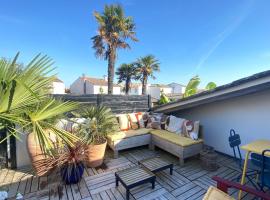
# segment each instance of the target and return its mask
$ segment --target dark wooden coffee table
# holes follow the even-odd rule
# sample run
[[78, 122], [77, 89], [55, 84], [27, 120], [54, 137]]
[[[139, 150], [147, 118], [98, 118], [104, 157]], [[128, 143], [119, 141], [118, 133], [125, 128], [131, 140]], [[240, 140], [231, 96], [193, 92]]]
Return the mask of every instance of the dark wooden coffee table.
[[149, 170], [154, 173], [156, 173], [163, 170], [168, 169], [170, 169], [170, 173], [172, 176], [173, 172], [173, 164], [171, 163], [169, 163], [158, 157], [153, 157], [155, 158], [150, 158], [139, 161], [138, 163]]
[[135, 166], [137, 167], [133, 167], [123, 170], [119, 171], [115, 173], [116, 181], [116, 186], [118, 186], [120, 181], [125, 188], [126, 190], [126, 199], [129, 200], [130, 189], [131, 189], [137, 186], [141, 185], [145, 183], [152, 183], [152, 189], [156, 188], [155, 187], [155, 182], [156, 178], [154, 174], [150, 171], [140, 166]]

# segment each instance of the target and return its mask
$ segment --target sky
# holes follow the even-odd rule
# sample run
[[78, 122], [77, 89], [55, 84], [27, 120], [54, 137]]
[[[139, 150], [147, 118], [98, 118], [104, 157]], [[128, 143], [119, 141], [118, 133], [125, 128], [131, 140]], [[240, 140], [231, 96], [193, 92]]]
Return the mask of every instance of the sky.
[[122, 5], [127, 16], [132, 16], [136, 25], [138, 42], [129, 41], [131, 50], [118, 50], [116, 68], [123, 63], [130, 63], [145, 55], [152, 54], [159, 60], [161, 71], [156, 74], [156, 80], [150, 80], [151, 83], [168, 83], [175, 82], [185, 84], [195, 75], [199, 75], [202, 81], [200, 87], [204, 87], [208, 82], [213, 81], [220, 85], [263, 71], [270, 69], [270, 0], [264, 0], [138, 0], [33, 0], [0, 0], [0, 57], [12, 58], [19, 50], [20, 54], [20, 61], [26, 64], [38, 53], [51, 57], [55, 62], [56, 72], [59, 78], [63, 80], [67, 87], [77, 78], [83, 74], [94, 77], [102, 77], [107, 74], [107, 61], [101, 60], [95, 57], [91, 39], [97, 32], [98, 25], [93, 15], [94, 11], [102, 12], [104, 5], [117, 3]]

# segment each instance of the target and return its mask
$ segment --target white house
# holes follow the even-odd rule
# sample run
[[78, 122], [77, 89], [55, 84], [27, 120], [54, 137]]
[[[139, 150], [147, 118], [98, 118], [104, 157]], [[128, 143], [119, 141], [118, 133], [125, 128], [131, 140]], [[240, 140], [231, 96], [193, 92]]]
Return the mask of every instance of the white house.
[[[70, 87], [70, 93], [73, 94], [79, 95], [86, 94], [107, 94], [108, 92], [108, 82], [105, 76], [104, 79], [89, 77], [87, 77], [84, 75], [80, 77], [73, 82]], [[116, 84], [114, 84], [113, 87], [113, 94], [121, 94], [121, 86]]]
[[63, 81], [57, 78], [56, 77], [52, 83], [51, 94], [65, 94], [65, 85]]
[[185, 91], [186, 86], [183, 85], [178, 83], [173, 82], [173, 83], [168, 84], [168, 87], [169, 85], [172, 89], [172, 93], [175, 94], [183, 94]]

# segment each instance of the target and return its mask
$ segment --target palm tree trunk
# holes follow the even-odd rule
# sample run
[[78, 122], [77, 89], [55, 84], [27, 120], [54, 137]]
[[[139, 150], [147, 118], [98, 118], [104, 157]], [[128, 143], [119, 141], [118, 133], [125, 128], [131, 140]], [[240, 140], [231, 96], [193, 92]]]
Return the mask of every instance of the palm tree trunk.
[[115, 58], [116, 58], [115, 55], [115, 49], [111, 47], [110, 46], [108, 61], [108, 94], [113, 94], [113, 86], [114, 74]]
[[132, 81], [128, 78], [127, 77], [125, 88], [125, 94], [128, 95], [130, 90], [131, 82]]
[[145, 95], [146, 94], [147, 80], [147, 75], [145, 74], [143, 75], [142, 86], [142, 95]]

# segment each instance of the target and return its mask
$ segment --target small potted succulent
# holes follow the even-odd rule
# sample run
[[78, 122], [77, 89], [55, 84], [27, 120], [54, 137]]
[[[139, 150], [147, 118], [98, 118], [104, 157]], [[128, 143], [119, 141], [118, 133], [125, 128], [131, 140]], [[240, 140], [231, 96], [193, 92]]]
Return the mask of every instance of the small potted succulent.
[[104, 157], [107, 143], [106, 137], [108, 133], [111, 133], [119, 130], [119, 126], [117, 122], [116, 118], [111, 111], [111, 109], [103, 106], [93, 106], [80, 110], [79, 114], [75, 114], [75, 116], [87, 119], [82, 123], [79, 124], [77, 132], [78, 132], [79, 136], [85, 143], [88, 147], [88, 151], [87, 166], [90, 167], [97, 167], [103, 164]]
[[65, 146], [58, 156], [57, 161], [61, 173], [62, 179], [66, 184], [74, 184], [78, 183], [81, 179], [84, 171], [84, 162], [86, 158], [87, 154], [87, 149], [83, 143], [82, 142], [78, 142], [72, 146]]

